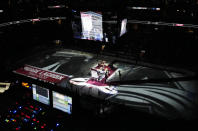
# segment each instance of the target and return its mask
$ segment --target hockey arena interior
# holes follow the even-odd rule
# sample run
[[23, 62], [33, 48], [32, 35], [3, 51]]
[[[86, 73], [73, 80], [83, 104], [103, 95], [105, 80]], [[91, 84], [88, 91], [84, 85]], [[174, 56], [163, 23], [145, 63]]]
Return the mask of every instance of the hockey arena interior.
[[198, 39], [198, 0], [105, 0], [0, 0], [0, 58], [1, 62], [0, 79], [0, 130], [33, 130], [54, 131], [58, 130], [79, 131], [90, 131], [115, 130], [119, 131], [138, 130], [146, 130], [161, 131], [178, 130], [182, 129], [192, 131], [197, 130], [196, 122], [198, 117], [198, 67], [196, 55], [198, 47], [197, 45]]

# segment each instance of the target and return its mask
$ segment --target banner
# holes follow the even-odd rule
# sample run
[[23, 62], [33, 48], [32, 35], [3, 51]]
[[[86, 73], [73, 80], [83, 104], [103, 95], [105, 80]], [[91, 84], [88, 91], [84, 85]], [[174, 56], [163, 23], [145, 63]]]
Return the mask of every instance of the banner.
[[28, 65], [23, 66], [25, 67], [20, 68], [13, 72], [15, 72], [15, 73], [31, 77], [35, 79], [39, 79], [45, 81], [53, 83], [58, 83], [65, 79], [69, 78], [68, 77], [67, 75], [62, 74], [50, 71], [44, 70], [40, 68]]

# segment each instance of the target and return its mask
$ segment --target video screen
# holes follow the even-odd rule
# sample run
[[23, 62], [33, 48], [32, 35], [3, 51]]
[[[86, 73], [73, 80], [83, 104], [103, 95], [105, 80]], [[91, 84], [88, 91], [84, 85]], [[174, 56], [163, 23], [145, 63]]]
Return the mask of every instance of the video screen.
[[42, 103], [48, 105], [50, 104], [49, 95], [49, 89], [44, 88], [33, 84], [32, 86], [33, 94], [33, 99]]
[[127, 31], [126, 28], [127, 23], [127, 19], [123, 19], [121, 25], [121, 29], [120, 36], [124, 35]]
[[72, 26], [74, 38], [84, 39], [88, 40], [103, 41], [103, 35], [102, 14], [99, 12], [95, 13], [97, 12], [87, 11], [89, 12], [75, 12], [74, 14], [74, 18], [72, 22]]
[[102, 15], [101, 13], [97, 13], [90, 11], [86, 12], [80, 12], [81, 14], [82, 30], [82, 39], [95, 40], [97, 40], [102, 41], [103, 39], [103, 34], [102, 19]]
[[72, 98], [68, 96], [61, 94], [57, 92], [53, 91], [53, 108], [55, 108], [67, 113], [70, 114], [72, 113]]

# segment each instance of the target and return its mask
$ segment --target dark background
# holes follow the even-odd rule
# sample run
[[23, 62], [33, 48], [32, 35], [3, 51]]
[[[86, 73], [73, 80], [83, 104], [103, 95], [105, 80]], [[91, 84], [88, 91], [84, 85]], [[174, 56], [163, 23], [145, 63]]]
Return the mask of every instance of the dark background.
[[[55, 17], [65, 17], [65, 19], [59, 20], [60, 19], [36, 22], [31, 22], [8, 25], [9, 26], [0, 27], [0, 74], [0, 81], [4, 81], [9, 80], [11, 71], [19, 67], [18, 61], [33, 55], [38, 52], [43, 52], [57, 48], [68, 48], [91, 52], [94, 53], [100, 53], [101, 45], [106, 44], [105, 49], [102, 53], [109, 53], [118, 57], [136, 60], [140, 60], [139, 54], [142, 49], [146, 51], [141, 61], [164, 66], [168, 66], [190, 70], [197, 73], [198, 69], [197, 60], [198, 27], [196, 27], [198, 20], [198, 0], [112, 0], [0, 0], [0, 7], [3, 11], [0, 15], [0, 23], [4, 23], [14, 21], [42, 17], [40, 18]], [[114, 22], [104, 23], [104, 31], [108, 33], [110, 41], [107, 43], [103, 42], [82, 40], [73, 38], [73, 32], [71, 22], [75, 17], [71, 10], [84, 11], [89, 10], [103, 12], [103, 21], [119, 21], [115, 24]], [[121, 106], [119, 111], [115, 110], [115, 114], [119, 114], [122, 110], [122, 116], [110, 115], [108, 121], [104, 119], [104, 122], [116, 123], [115, 126], [119, 124], [119, 121], [126, 121], [126, 123], [130, 128], [134, 127], [142, 129], [146, 129], [165, 130], [173, 130], [182, 129], [191, 130], [195, 129], [195, 125], [192, 125], [193, 121], [167, 121], [145, 115], [139, 116], [133, 110], [132, 114], [129, 114], [130, 110]], [[123, 18], [127, 18], [128, 20], [153, 21], [162, 21], [168, 23], [173, 23], [192, 24], [192, 27], [179, 27], [163, 25], [158, 25], [131, 23], [127, 23], [127, 33], [121, 37], [119, 37], [120, 29], [120, 22]], [[148, 10], [133, 10], [129, 7], [156, 7], [161, 9], [160, 11]], [[47, 7], [53, 5], [65, 5], [65, 8], [52, 9]], [[111, 42], [112, 36], [116, 36], [116, 43]], [[131, 115], [130, 119], [124, 119], [125, 117]], [[125, 127], [125, 122], [120, 122], [123, 123], [121, 127]], [[110, 125], [107, 129], [111, 129]], [[62, 42], [57, 42], [58, 39]], [[134, 123], [132, 125], [130, 121]]]
[[[2, 0], [0, 4], [0, 9], [4, 11], [0, 15], [0, 23], [4, 23], [12, 21], [22, 20], [36, 18], [61, 17], [65, 17], [65, 20], [44, 21], [32, 23], [31, 22], [6, 26], [0, 28], [1, 56], [1, 68], [9, 68], [18, 60], [35, 52], [33, 49], [36, 48], [43, 50], [47, 49], [51, 46], [54, 46], [55, 40], [61, 40], [63, 48], [69, 48], [90, 49], [97, 54], [100, 49], [102, 44], [106, 44], [105, 51], [114, 53], [114, 54], [126, 56], [131, 56], [135, 59], [138, 59], [140, 50], [145, 50], [144, 61], [164, 65], [173, 66], [190, 69], [190, 70], [197, 71], [197, 66], [195, 58], [197, 49], [197, 44], [198, 37], [196, 24], [198, 19], [197, 15], [198, 3], [196, 0], [130, 0], [123, 1], [119, 0], [114, 1], [110, 0], [107, 1], [99, 0], [33, 0]], [[104, 31], [109, 39], [109, 43], [101, 42], [89, 41], [74, 39], [71, 23], [79, 13], [79, 11], [85, 11], [87, 10], [98, 11], [102, 12], [104, 21], [103, 25]], [[188, 24], [192, 24], [192, 27], [180, 27], [163, 25], [141, 24], [130, 22], [128, 22], [127, 27], [128, 33], [120, 38], [119, 36], [121, 24], [121, 20], [126, 18], [130, 20], [166, 22]], [[131, 7], [139, 7], [160, 8], [160, 11], [150, 10], [132, 10]], [[56, 5], [64, 5], [64, 8], [48, 8], [48, 6], [54, 6]], [[116, 36], [116, 42], [113, 42], [113, 36]], [[76, 15], [73, 10], [77, 11]]]

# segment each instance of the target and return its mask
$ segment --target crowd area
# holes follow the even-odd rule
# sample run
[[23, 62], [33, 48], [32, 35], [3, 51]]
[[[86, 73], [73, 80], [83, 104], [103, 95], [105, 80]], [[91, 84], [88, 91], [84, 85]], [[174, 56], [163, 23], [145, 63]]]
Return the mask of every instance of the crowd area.
[[[10, 25], [0, 27], [0, 34], [1, 50], [0, 57], [2, 62], [1, 67], [2, 71], [10, 70], [16, 61], [33, 54], [38, 51], [43, 51], [50, 47], [54, 48], [53, 46], [64, 48], [69, 48], [86, 51], [99, 54], [111, 55], [136, 61], [150, 62], [151, 63], [190, 69], [197, 72], [196, 60], [194, 59], [196, 55], [198, 35], [197, 28], [193, 27], [170, 26], [164, 25], [157, 25], [128, 22], [126, 27], [127, 33], [120, 37], [120, 33], [121, 21], [124, 18], [127, 18], [129, 22], [131, 19], [157, 21], [186, 23], [189, 24], [196, 24], [197, 15], [198, 1], [194, 0], [176, 0], [172, 1], [168, 0], [147, 0], [137, 1], [129, 0], [120, 4], [118, 1], [114, 2], [115, 6], [113, 7], [119, 7], [117, 11], [113, 8], [110, 8], [111, 2], [103, 3], [99, 0], [94, 3], [90, 1], [76, 1], [53, 0], [48, 1], [44, 0], [2, 0], [0, 3], [0, 24], [13, 21], [37, 18], [60, 17], [65, 17], [64, 21], [59, 19], [51, 21], [41, 21]], [[102, 12], [104, 20], [103, 25], [104, 30], [103, 35], [108, 38], [108, 42], [104, 40], [103, 42], [74, 39], [74, 31], [71, 24], [74, 19], [74, 14], [75, 10], [79, 11], [87, 9], [96, 11], [99, 10]], [[159, 8], [161, 9], [155, 10], [151, 7]], [[148, 7], [148, 9], [144, 8], [139, 7]]]

